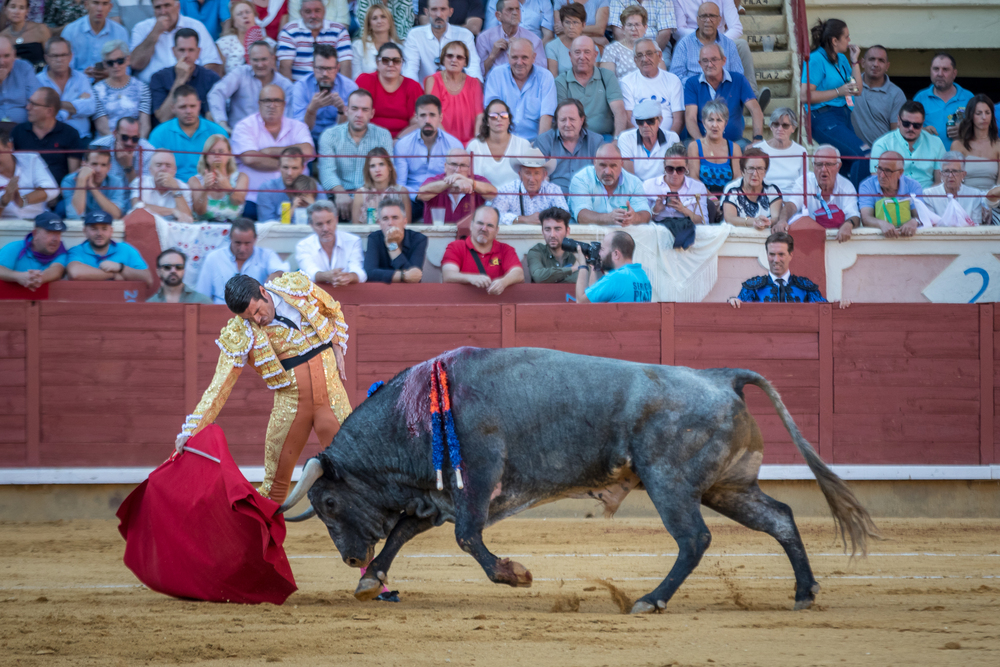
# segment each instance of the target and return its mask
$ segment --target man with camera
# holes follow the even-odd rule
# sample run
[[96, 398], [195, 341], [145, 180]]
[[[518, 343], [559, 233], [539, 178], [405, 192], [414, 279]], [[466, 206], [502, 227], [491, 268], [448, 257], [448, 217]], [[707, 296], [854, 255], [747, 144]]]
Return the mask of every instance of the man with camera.
[[545, 242], [537, 244], [528, 251], [526, 256], [528, 269], [532, 283], [571, 283], [576, 281], [579, 274], [574, 261], [574, 252], [578, 245], [574, 240], [566, 238], [569, 231], [570, 215], [568, 211], [558, 207], [550, 207], [538, 213]]
[[[594, 247], [599, 244], [577, 244], [574, 266], [581, 274], [576, 283], [576, 303], [606, 303], [651, 302], [651, 284], [641, 265], [632, 261], [635, 248], [634, 239], [627, 233], [620, 230], [608, 232], [598, 249]], [[596, 274], [599, 266], [603, 274], [599, 279]]]

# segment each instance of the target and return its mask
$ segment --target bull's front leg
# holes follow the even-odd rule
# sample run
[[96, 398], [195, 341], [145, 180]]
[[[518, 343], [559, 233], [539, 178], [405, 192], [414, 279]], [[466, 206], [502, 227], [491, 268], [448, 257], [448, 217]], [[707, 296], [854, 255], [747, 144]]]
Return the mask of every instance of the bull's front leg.
[[532, 575], [523, 565], [505, 558], [501, 559], [488, 550], [481, 537], [488, 519], [491, 490], [497, 485], [484, 479], [478, 480], [473, 479], [472, 483], [466, 482], [464, 490], [452, 490], [455, 509], [456, 540], [461, 549], [473, 556], [481, 566], [491, 581], [517, 587], [530, 587], [532, 583]]
[[417, 535], [429, 529], [434, 526], [433, 517], [422, 519], [412, 515], [406, 515], [397, 522], [387, 538], [382, 550], [368, 565], [356, 589], [354, 595], [358, 600], [365, 601], [373, 599], [378, 596], [387, 580], [388, 571], [394, 559], [404, 544]]

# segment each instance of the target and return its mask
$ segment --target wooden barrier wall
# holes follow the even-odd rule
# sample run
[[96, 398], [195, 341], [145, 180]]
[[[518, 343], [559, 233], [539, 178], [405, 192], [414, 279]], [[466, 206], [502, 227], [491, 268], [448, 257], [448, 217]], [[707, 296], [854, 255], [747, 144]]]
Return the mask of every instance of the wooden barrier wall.
[[[1000, 439], [1000, 312], [991, 305], [857, 304], [844, 311], [829, 305], [745, 305], [738, 312], [723, 304], [471, 304], [459, 305], [344, 305], [351, 336], [347, 358], [348, 390], [356, 406], [374, 380], [387, 380], [406, 367], [458, 346], [502, 347], [535, 346], [641, 362], [685, 365], [698, 368], [736, 366], [758, 370], [776, 385], [805, 435], [829, 462], [844, 464], [991, 464], [1000, 461], [996, 444]], [[210, 381], [219, 354], [214, 339], [230, 315], [224, 306], [9, 302], [0, 309], [0, 467], [156, 465], [170, 453], [172, 439]], [[219, 420], [241, 465], [259, 465], [272, 395], [252, 370], [246, 368]], [[769, 402], [761, 392], [750, 387], [746, 398], [767, 439], [765, 463], [801, 463]], [[601, 387], [582, 358], [579, 363], [580, 380]], [[306, 452], [320, 448], [315, 440]]]

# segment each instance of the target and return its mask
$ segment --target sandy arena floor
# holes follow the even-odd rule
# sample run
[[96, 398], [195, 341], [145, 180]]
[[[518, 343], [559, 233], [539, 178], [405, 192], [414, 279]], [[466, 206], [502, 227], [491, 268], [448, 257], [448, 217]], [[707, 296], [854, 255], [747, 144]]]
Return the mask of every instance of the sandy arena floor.
[[1000, 521], [882, 520], [878, 524], [889, 541], [877, 543], [868, 559], [851, 562], [834, 546], [830, 521], [808, 520], [798, 522], [822, 589], [816, 608], [793, 613], [791, 566], [772, 539], [718, 518], [710, 521], [714, 539], [708, 554], [662, 615], [621, 616], [620, 608], [653, 588], [668, 570], [676, 547], [659, 522], [642, 519], [513, 519], [489, 530], [486, 543], [498, 554], [515, 555], [536, 577], [533, 589], [514, 589], [492, 585], [472, 558], [457, 550], [450, 525], [416, 538], [397, 559], [389, 582], [401, 591], [402, 603], [359, 603], [351, 596], [358, 573], [344, 565], [318, 520], [291, 526], [286, 544], [300, 589], [284, 606], [242, 606], [178, 601], [144, 589], [121, 562], [124, 545], [112, 521], [78, 521], [43, 524], [3, 524], [0, 554], [0, 665], [262, 664], [279, 662], [301, 665], [653, 666], [674, 665], [1000, 665]]

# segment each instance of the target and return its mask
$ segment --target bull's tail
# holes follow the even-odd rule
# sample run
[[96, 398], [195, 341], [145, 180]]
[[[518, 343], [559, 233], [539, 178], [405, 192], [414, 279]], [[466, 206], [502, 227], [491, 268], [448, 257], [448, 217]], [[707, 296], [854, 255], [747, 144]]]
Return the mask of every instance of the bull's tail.
[[734, 390], [741, 395], [744, 385], [749, 384], [757, 386], [768, 396], [781, 420], [791, 436], [796, 447], [813, 473], [826, 499], [846, 549], [848, 536], [850, 538], [852, 558], [859, 549], [863, 555], [867, 555], [867, 544], [868, 538], [882, 539], [868, 512], [861, 504], [846, 483], [831, 470], [801, 433], [778, 393], [764, 377], [752, 371], [740, 370], [734, 376]]

